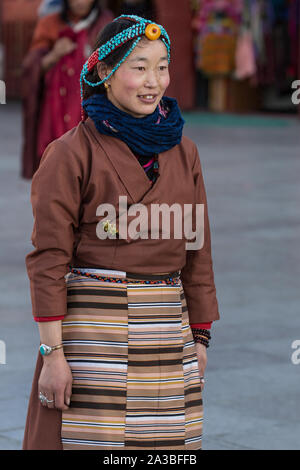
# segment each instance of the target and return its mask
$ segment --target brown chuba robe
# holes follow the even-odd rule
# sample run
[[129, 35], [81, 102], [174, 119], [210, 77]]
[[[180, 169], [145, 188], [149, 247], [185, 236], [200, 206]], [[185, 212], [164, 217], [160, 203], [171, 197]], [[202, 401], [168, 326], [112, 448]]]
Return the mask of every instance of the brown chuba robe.
[[[30, 283], [33, 317], [54, 317], [67, 314], [67, 296], [65, 276], [69, 271], [69, 265], [80, 267], [99, 267], [143, 274], [171, 272], [181, 270], [181, 279], [186, 299], [190, 323], [205, 323], [220, 319], [215, 285], [211, 249], [211, 243], [206, 194], [200, 160], [196, 145], [184, 135], [180, 144], [159, 155], [159, 176], [153, 186], [136, 158], [127, 145], [119, 139], [99, 134], [91, 118], [87, 119], [49, 145], [33, 178], [31, 199], [35, 220], [32, 235], [33, 251], [26, 256], [26, 264]], [[123, 237], [101, 239], [97, 237], [96, 228], [99, 222], [110, 217], [97, 215], [97, 207], [103, 203], [112, 204], [116, 209], [116, 227], [120, 228], [119, 196], [127, 197], [127, 207], [140, 203], [146, 207], [151, 221], [151, 204], [180, 204], [184, 215], [184, 204], [204, 204], [204, 243], [200, 249], [186, 249], [186, 237], [174, 239], [174, 225], [170, 217], [170, 238], [151, 239], [151, 223], [148, 224], [148, 238], [132, 239], [128, 233]], [[42, 360], [39, 355], [29, 404], [23, 449], [60, 449], [61, 411], [44, 409], [38, 400], [38, 381]], [[196, 217], [193, 209], [193, 230], [196, 230]], [[128, 215], [127, 227], [136, 216]], [[163, 230], [159, 222], [160, 235]]]

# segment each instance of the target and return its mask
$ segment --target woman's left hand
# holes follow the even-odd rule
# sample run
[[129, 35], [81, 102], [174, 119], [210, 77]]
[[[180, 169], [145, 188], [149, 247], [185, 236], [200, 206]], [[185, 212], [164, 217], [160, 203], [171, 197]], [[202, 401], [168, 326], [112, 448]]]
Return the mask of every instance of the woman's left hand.
[[[199, 370], [200, 377], [204, 377], [205, 375], [205, 371], [207, 363], [207, 350], [206, 346], [200, 343], [195, 343], [197, 356], [198, 360]], [[204, 386], [204, 382], [201, 381], [201, 389], [203, 392]]]

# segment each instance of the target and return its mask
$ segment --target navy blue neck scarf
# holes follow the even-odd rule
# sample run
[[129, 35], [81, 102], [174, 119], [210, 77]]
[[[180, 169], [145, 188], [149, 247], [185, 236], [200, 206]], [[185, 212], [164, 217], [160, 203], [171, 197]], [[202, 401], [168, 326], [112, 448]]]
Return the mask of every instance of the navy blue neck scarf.
[[87, 114], [93, 121], [98, 131], [103, 134], [119, 138], [127, 144], [132, 150], [135, 153], [146, 156], [161, 153], [170, 149], [181, 142], [184, 121], [181, 115], [176, 99], [168, 97], [163, 97], [160, 103], [153, 113], [142, 118], [136, 118], [114, 106], [108, 98], [103, 94], [94, 94], [82, 102], [83, 108]]

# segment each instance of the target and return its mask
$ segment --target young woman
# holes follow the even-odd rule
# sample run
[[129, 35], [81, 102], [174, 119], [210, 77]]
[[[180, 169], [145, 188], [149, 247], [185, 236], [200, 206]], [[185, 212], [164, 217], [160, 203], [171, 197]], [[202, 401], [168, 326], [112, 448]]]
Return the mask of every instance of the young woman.
[[[25, 257], [30, 280], [33, 315], [39, 326], [41, 346], [38, 355], [28, 410], [23, 449], [201, 449], [203, 411], [202, 390], [211, 322], [219, 318], [212, 262], [210, 232], [205, 187], [196, 144], [182, 135], [183, 121], [176, 100], [163, 96], [169, 83], [170, 40], [164, 28], [140, 17], [123, 15], [105, 27], [99, 37], [96, 48], [82, 69], [81, 86], [84, 114], [80, 124], [49, 145], [33, 178], [31, 198], [35, 220], [32, 241], [35, 249]], [[170, 224], [168, 237], [165, 220], [154, 221], [157, 204], [164, 207], [163, 220], [168, 209], [176, 207], [181, 219]], [[197, 204], [203, 207], [204, 239], [197, 246], [187, 246], [198, 226]], [[189, 214], [194, 233], [177, 235], [187, 207], [192, 208]]]
[[98, 32], [114, 18], [110, 10], [103, 10], [98, 0], [63, 0], [62, 5], [62, 10], [40, 18], [36, 26], [29, 51], [24, 60], [22, 77], [23, 95], [23, 128], [24, 138], [22, 154], [22, 176], [30, 179], [38, 167], [43, 153], [48, 144], [72, 128], [80, 122], [80, 94], [78, 88], [78, 83], [82, 66], [92, 51]]

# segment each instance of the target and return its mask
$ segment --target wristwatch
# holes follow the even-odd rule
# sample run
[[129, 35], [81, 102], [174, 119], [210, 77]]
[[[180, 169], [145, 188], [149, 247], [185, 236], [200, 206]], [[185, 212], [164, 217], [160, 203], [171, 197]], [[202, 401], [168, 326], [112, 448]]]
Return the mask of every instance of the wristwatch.
[[52, 353], [52, 351], [59, 349], [63, 347], [63, 344], [58, 345], [54, 346], [49, 346], [45, 344], [41, 344], [39, 348], [41, 355], [46, 356]]

